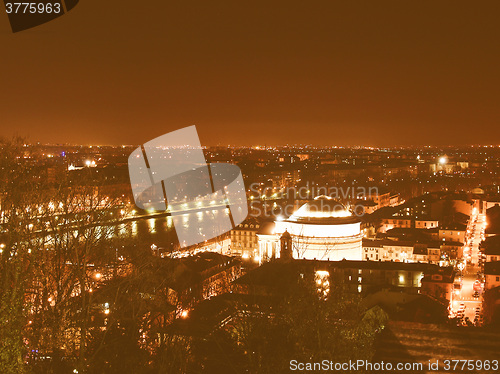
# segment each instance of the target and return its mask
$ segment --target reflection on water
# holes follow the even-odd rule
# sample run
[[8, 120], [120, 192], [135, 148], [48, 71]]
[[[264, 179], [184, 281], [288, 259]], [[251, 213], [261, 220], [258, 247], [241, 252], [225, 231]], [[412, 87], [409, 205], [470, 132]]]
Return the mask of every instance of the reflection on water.
[[162, 216], [154, 218], [142, 218], [135, 220], [126, 221], [116, 226], [112, 233], [116, 237], [122, 236], [123, 237], [130, 236], [135, 239], [139, 239], [143, 244], [148, 245], [154, 244], [160, 247], [167, 249], [172, 248], [177, 241], [177, 238], [171, 217]]
[[[96, 236], [104, 236], [110, 238], [132, 238], [138, 240], [142, 244], [149, 246], [153, 244], [162, 249], [167, 250], [178, 249], [178, 241], [173, 216], [159, 215], [153, 218], [147, 217], [134, 219], [126, 218], [112, 225], [98, 226], [94, 226], [91, 228]], [[177, 221], [178, 229], [182, 230], [184, 229], [196, 232], [200, 231], [203, 226], [213, 226], [217, 228], [218, 218], [220, 214], [226, 215], [227, 210], [223, 209], [219, 210], [213, 208], [212, 210], [195, 212], [179, 215]], [[48, 233], [45, 237], [45, 246], [47, 250], [56, 243], [57, 240], [63, 240], [64, 236], [58, 238]], [[75, 238], [82, 234], [77, 230], [71, 229], [69, 233]]]
[[149, 227], [149, 231], [152, 233], [156, 233], [156, 223], [157, 225], [156, 219], [152, 218], [147, 220]]
[[[159, 216], [154, 218], [142, 218], [135, 220], [129, 220], [115, 226], [112, 232], [114, 237], [131, 235], [134, 238], [141, 240], [148, 245], [153, 244], [165, 249], [171, 249], [178, 241], [172, 218], [171, 216]], [[194, 228], [199, 227], [203, 224], [210, 224], [212, 222], [217, 222], [219, 215], [226, 215], [229, 209], [214, 209], [207, 211], [200, 211], [181, 215], [181, 221], [184, 228]]]
[[127, 231], [127, 229], [126, 224], [121, 224], [117, 226], [117, 235], [120, 236], [126, 235]]

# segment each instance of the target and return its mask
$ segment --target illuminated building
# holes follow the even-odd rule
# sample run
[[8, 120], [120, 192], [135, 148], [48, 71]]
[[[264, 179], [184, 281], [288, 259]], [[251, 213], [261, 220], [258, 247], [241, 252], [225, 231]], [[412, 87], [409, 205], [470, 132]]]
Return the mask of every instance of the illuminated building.
[[500, 286], [500, 262], [496, 261], [492, 262], [489, 262], [485, 263], [484, 268], [485, 280], [484, 289], [487, 290]]
[[[297, 284], [297, 279], [303, 279], [319, 286], [325, 287], [324, 291], [341, 284], [347, 292], [369, 295], [382, 290], [389, 290], [407, 294], [428, 294], [432, 292], [436, 295], [446, 298], [446, 290], [453, 286], [454, 277], [453, 268], [441, 268], [436, 265], [420, 263], [409, 263], [385, 261], [326, 261], [297, 260], [289, 262], [275, 261], [266, 263], [242, 276], [235, 281], [234, 292], [253, 296], [276, 295], [289, 292], [290, 288]], [[425, 286], [423, 280], [427, 280]]]
[[257, 251], [258, 245], [257, 231], [259, 230], [260, 224], [258, 220], [253, 217], [249, 218], [232, 229], [230, 234], [231, 236], [231, 254], [235, 255], [239, 255], [245, 258], [253, 257]]
[[453, 301], [453, 287], [455, 276], [455, 272], [453, 267], [440, 267], [436, 273], [427, 274], [422, 278], [421, 283], [421, 293], [435, 298], [439, 300], [447, 300], [448, 303]]
[[325, 196], [320, 196], [313, 200], [303, 205], [292, 215], [288, 219], [278, 220], [272, 225], [266, 225], [266, 231], [258, 232], [259, 242], [259, 255], [262, 262], [268, 259], [282, 257], [280, 252], [283, 245], [282, 235], [290, 243], [291, 255], [292, 259], [311, 259], [336, 261], [341, 260], [362, 260], [362, 237], [359, 218], [354, 215], [339, 202]]
[[458, 223], [451, 223], [446, 225], [444, 224], [440, 226], [439, 231], [439, 239], [445, 241], [451, 241], [456, 242], [465, 243], [466, 237], [467, 225]]

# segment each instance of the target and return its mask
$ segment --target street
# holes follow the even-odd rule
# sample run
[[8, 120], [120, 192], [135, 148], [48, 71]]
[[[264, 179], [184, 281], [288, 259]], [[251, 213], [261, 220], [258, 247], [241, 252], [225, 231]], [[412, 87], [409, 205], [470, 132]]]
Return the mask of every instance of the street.
[[[479, 263], [480, 255], [479, 246], [484, 237], [485, 224], [486, 219], [484, 214], [477, 214], [473, 213], [468, 228], [464, 253], [464, 257], [467, 261], [467, 265], [463, 271], [462, 286], [460, 291], [455, 291], [454, 300], [452, 304], [452, 309], [454, 313], [459, 315], [463, 314], [463, 321], [465, 322], [467, 318], [472, 322], [475, 320], [477, 307], [481, 312], [482, 302], [482, 285], [478, 286], [477, 282], [480, 269]], [[479, 291], [474, 298], [474, 283]]]

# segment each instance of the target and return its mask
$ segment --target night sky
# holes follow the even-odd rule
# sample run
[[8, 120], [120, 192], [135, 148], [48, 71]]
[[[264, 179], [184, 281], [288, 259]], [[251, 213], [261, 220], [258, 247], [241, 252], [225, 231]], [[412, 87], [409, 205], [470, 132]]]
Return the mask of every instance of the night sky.
[[197, 125], [202, 144], [267, 145], [295, 144], [392, 146], [413, 145], [500, 144], [500, 1], [319, 1], [208, 1], [82, 0], [70, 13], [47, 24], [15, 34], [11, 33], [6, 14], [0, 15], [0, 135], [9, 136], [16, 134], [28, 137], [30, 142], [93, 144], [139, 144], [170, 131], [190, 125]]

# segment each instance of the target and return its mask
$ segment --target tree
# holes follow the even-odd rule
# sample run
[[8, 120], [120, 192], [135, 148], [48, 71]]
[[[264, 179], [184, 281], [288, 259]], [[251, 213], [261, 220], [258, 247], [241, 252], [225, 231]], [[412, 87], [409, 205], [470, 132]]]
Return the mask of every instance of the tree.
[[103, 191], [102, 186], [98, 185], [91, 176], [83, 175], [73, 180], [62, 178], [57, 185], [52, 187], [43, 199], [38, 201], [38, 211], [44, 217], [40, 221], [41, 229], [37, 232], [44, 242], [37, 248], [38, 260], [34, 266], [34, 276], [32, 284], [35, 293], [33, 313], [34, 325], [33, 344], [49, 353], [57, 360], [61, 353], [74, 355], [78, 352], [78, 370], [84, 372], [87, 356], [86, 352], [89, 332], [89, 317], [95, 304], [92, 295], [99, 283], [97, 277], [102, 277], [106, 269], [106, 264], [112, 263], [116, 256], [115, 248], [117, 244], [113, 236], [115, 218], [117, 213], [118, 199]]
[[[329, 259], [329, 255], [334, 251], [337, 246], [337, 243], [330, 241], [332, 240], [325, 239], [323, 243], [324, 251], [324, 252], [320, 259], [321, 260]], [[334, 259], [336, 259], [335, 256]]]
[[29, 288], [37, 253], [33, 248], [38, 248], [40, 244], [40, 238], [37, 234], [39, 227], [39, 214], [36, 201], [44, 193], [39, 183], [33, 183], [38, 177], [37, 170], [25, 160], [28, 155], [21, 138], [10, 140], [0, 139], [0, 223], [1, 227], [0, 256], [0, 373], [25, 373], [24, 358], [27, 352], [23, 339], [26, 329], [31, 300], [27, 299], [27, 292]]
[[301, 225], [301, 229], [300, 230], [299, 235], [293, 235], [292, 238], [292, 248], [295, 252], [297, 257], [295, 258], [299, 259], [302, 259], [305, 253], [309, 247], [310, 242], [310, 238], [306, 236], [304, 236], [304, 225]]
[[[282, 297], [266, 303], [261, 300], [254, 305], [242, 302], [232, 316], [231, 322], [207, 338], [195, 340], [192, 345], [193, 362], [203, 366], [203, 372], [212, 373], [222, 372], [235, 373], [269, 373], [286, 372], [291, 359], [306, 362], [319, 362], [323, 360], [330, 360], [336, 362], [346, 362], [350, 360], [370, 360], [374, 352], [373, 346], [374, 338], [387, 322], [387, 315], [379, 308], [374, 308], [367, 311], [362, 307], [360, 296], [346, 293], [342, 287], [320, 286], [310, 278], [306, 277], [290, 287], [289, 291]], [[201, 369], [195, 365], [193, 372]]]
[[[95, 176], [86, 174], [71, 180], [66, 173], [56, 183], [48, 183], [43, 170], [31, 157], [30, 148], [24, 145], [22, 139], [0, 140], [0, 227], [0, 373], [24, 373], [26, 358], [36, 363], [36, 352], [51, 356], [54, 363], [60, 355], [78, 352], [80, 373], [84, 371], [89, 330], [89, 317], [93, 308], [92, 293], [96, 284], [95, 275], [98, 269], [112, 263], [116, 255], [115, 249], [116, 239], [112, 236], [119, 200], [108, 191], [104, 192]], [[52, 372], [55, 367], [49, 367], [43, 372]], [[33, 350], [28, 357], [28, 349]], [[72, 344], [75, 351], [71, 352]]]

